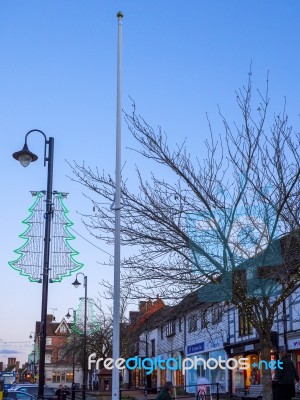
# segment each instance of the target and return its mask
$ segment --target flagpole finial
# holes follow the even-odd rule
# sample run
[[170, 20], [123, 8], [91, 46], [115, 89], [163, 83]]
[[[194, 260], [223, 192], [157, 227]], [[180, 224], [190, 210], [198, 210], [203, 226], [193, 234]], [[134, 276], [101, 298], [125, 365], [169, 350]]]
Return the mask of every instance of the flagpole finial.
[[123, 14], [120, 10], [117, 14], [118, 19], [122, 19], [123, 18]]

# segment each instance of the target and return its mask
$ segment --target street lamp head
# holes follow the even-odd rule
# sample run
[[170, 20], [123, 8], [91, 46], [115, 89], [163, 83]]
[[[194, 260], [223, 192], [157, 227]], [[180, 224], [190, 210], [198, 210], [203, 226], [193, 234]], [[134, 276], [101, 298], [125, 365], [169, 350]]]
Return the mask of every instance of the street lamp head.
[[38, 158], [38, 156], [30, 151], [27, 145], [27, 143], [25, 143], [22, 150], [21, 150], [17, 152], [13, 153], [13, 158], [19, 161], [23, 167], [27, 167], [30, 163], [36, 161]]
[[68, 318], [68, 320], [71, 316], [69, 312], [69, 310], [67, 314], [66, 313], [66, 318]]
[[32, 339], [33, 338], [31, 334], [30, 333], [29, 339]]
[[75, 288], [77, 288], [82, 284], [78, 281], [77, 276], [75, 280], [72, 284]]

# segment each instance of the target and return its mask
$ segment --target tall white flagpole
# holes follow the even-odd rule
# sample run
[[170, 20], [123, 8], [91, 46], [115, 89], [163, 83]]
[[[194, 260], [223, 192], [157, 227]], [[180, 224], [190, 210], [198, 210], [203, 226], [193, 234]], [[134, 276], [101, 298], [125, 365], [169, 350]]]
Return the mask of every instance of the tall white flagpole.
[[[115, 211], [115, 236], [114, 259], [114, 284], [113, 307], [113, 359], [116, 361], [120, 356], [120, 210], [121, 206], [120, 202], [121, 194], [121, 120], [122, 106], [121, 102], [122, 92], [121, 93], [122, 85], [122, 73], [121, 69], [122, 61], [122, 24], [123, 14], [119, 11], [117, 15], [118, 21], [118, 42], [117, 65], [117, 105], [116, 128], [116, 162], [115, 197], [114, 201]], [[119, 371], [115, 366], [112, 371], [112, 400], [119, 400], [120, 396], [120, 382]]]

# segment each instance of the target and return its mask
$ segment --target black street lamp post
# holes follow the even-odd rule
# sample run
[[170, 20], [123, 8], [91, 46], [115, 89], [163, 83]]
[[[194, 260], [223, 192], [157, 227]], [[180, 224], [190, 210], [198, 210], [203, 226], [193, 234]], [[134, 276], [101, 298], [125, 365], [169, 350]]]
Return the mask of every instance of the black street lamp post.
[[77, 278], [79, 274], [83, 275], [84, 279], [85, 296], [84, 299], [84, 333], [83, 354], [83, 373], [82, 394], [82, 400], [86, 400], [86, 392], [87, 370], [87, 276], [80, 272], [76, 274], [76, 278], [74, 282], [72, 284], [75, 288], [79, 287], [81, 284]]
[[[45, 361], [46, 345], [47, 323], [47, 313], [48, 291], [49, 264], [50, 256], [51, 227], [52, 209], [52, 197], [53, 175], [54, 140], [54, 137], [49, 137], [48, 141], [46, 136], [41, 130], [33, 129], [28, 132], [25, 137], [25, 143], [22, 150], [14, 153], [13, 157], [20, 162], [23, 167], [27, 167], [30, 163], [37, 160], [39, 157], [30, 151], [27, 144], [27, 138], [30, 133], [37, 132], [43, 135], [45, 140], [44, 155], [44, 166], [48, 163], [47, 181], [46, 204], [45, 223], [44, 246], [43, 262], [42, 285], [41, 323], [40, 326], [40, 347], [39, 368], [38, 391], [38, 398], [43, 398], [44, 393], [45, 375]], [[48, 148], [48, 156], [47, 153], [47, 146]]]
[[70, 312], [70, 310], [73, 310], [73, 343], [72, 362], [72, 395], [71, 400], [75, 400], [75, 365], [76, 341], [76, 333], [74, 324], [76, 323], [76, 310], [72, 309], [74, 308], [69, 308], [67, 313], [65, 317], [69, 319], [71, 317]]

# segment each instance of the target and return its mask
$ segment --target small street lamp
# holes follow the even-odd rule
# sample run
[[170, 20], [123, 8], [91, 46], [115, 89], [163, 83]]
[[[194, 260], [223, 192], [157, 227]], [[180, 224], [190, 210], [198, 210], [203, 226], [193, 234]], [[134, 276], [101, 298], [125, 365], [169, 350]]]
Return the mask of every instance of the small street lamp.
[[84, 333], [83, 354], [83, 379], [82, 390], [83, 388], [82, 395], [82, 400], [86, 400], [86, 392], [87, 370], [87, 276], [80, 272], [76, 274], [76, 276], [75, 281], [71, 284], [76, 288], [77, 288], [82, 284], [77, 280], [78, 275], [82, 275], [84, 278], [84, 286], [85, 290], [84, 303]]
[[[26, 133], [25, 142], [23, 147], [20, 151], [13, 153], [13, 158], [19, 161], [23, 167], [27, 167], [32, 162], [37, 160], [39, 157], [30, 151], [27, 144], [27, 137], [33, 132], [37, 132], [43, 135], [45, 140], [44, 153], [44, 166], [48, 165], [47, 180], [46, 205], [45, 222], [44, 246], [43, 263], [42, 286], [41, 320], [40, 329], [40, 347], [39, 368], [38, 391], [38, 398], [43, 398], [44, 394], [45, 374], [46, 335], [47, 331], [47, 313], [48, 291], [49, 266], [50, 256], [51, 229], [52, 207], [52, 197], [53, 175], [54, 143], [54, 138], [52, 137], [47, 138], [42, 130], [34, 129]], [[47, 153], [47, 147], [48, 149], [48, 156]]]
[[35, 332], [31, 332], [29, 338], [30, 339], [34, 339], [34, 348], [32, 353], [33, 355], [33, 361], [32, 363], [31, 361], [31, 366], [33, 362], [33, 365], [31, 368], [31, 373], [33, 374], [34, 382], [35, 384], [36, 369], [36, 348], [37, 334]]
[[75, 365], [76, 339], [76, 333], [74, 325], [75, 325], [76, 321], [76, 310], [73, 308], [69, 308], [67, 313], [65, 317], [69, 319], [71, 317], [70, 312], [70, 310], [73, 310], [73, 343], [72, 362], [72, 395], [71, 399], [74, 400], [75, 400], [75, 378], [74, 380], [75, 374]]

